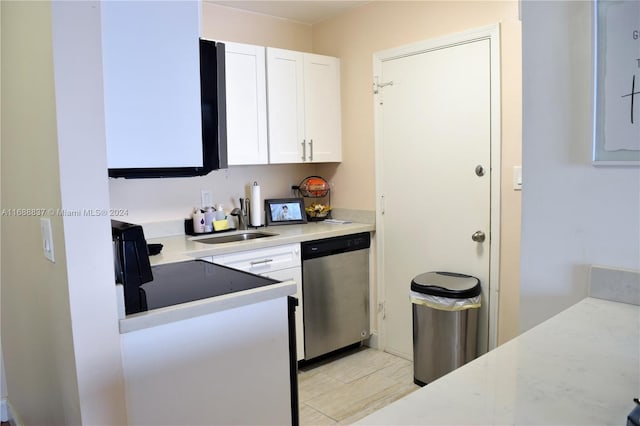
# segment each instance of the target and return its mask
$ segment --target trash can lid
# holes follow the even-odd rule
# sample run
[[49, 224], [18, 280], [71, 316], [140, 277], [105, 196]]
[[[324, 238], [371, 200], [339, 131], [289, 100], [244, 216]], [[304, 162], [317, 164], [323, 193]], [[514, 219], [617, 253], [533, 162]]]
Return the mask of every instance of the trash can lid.
[[459, 273], [445, 272], [429, 272], [418, 275], [411, 281], [411, 290], [425, 294], [443, 297], [456, 298], [460, 299], [478, 296], [481, 292], [480, 280], [475, 277]]

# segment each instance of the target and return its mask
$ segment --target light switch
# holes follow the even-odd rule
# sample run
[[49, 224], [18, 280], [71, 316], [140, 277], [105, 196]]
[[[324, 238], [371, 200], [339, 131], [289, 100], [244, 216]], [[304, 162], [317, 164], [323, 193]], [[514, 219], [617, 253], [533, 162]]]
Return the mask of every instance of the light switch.
[[41, 218], [40, 221], [41, 227], [41, 231], [43, 243], [43, 252], [45, 257], [52, 262], [55, 263], [54, 251], [54, 247], [53, 243], [51, 222], [50, 218]]
[[513, 189], [516, 190], [522, 190], [522, 166], [513, 166]]

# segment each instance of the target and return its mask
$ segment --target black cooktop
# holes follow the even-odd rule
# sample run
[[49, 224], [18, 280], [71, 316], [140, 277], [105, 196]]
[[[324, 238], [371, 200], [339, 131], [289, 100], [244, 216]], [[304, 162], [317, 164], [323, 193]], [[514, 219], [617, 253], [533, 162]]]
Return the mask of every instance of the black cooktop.
[[193, 260], [184, 262], [152, 266], [153, 281], [140, 285], [142, 301], [142, 306], [146, 306], [146, 310], [150, 310], [223, 295], [261, 287], [280, 282], [275, 280], [200, 260]]

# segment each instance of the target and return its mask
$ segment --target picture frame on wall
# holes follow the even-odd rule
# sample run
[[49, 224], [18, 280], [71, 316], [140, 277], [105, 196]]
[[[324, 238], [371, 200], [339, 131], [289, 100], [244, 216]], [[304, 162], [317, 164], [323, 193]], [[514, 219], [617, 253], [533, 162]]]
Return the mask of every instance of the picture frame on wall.
[[636, 0], [609, 1], [595, 0], [594, 5], [594, 89], [593, 164], [597, 166], [640, 166], [640, 3]]

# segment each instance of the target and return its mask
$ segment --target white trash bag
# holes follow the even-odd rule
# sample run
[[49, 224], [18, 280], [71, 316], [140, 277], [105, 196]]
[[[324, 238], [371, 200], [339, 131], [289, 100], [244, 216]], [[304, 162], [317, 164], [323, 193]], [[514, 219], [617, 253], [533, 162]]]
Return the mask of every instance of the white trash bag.
[[425, 294], [414, 291], [410, 291], [410, 299], [413, 304], [424, 305], [434, 309], [449, 311], [459, 311], [474, 308], [480, 308], [480, 295], [469, 298], [450, 298]]

